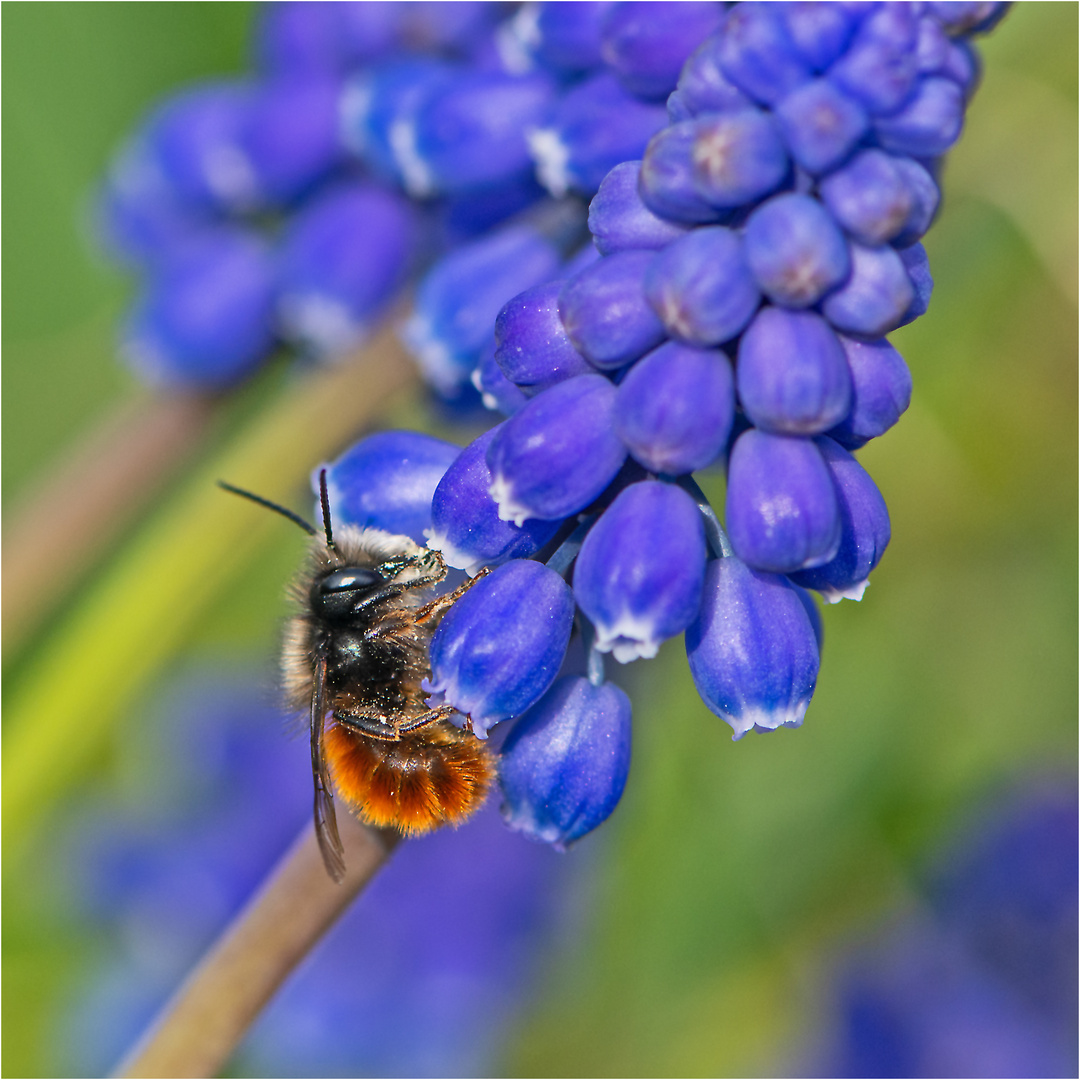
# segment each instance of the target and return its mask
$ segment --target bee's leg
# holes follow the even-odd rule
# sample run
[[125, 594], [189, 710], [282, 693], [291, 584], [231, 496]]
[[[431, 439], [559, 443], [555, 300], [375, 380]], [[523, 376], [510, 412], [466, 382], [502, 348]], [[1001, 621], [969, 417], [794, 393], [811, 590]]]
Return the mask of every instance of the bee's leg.
[[448, 720], [457, 710], [451, 705], [442, 705], [423, 714], [397, 725], [397, 729], [400, 734], [406, 734], [420, 729], [441, 720]]
[[350, 731], [369, 737], [385, 741], [397, 741], [400, 737], [400, 731], [398, 722], [386, 714], [375, 712], [358, 712], [349, 714], [335, 714], [335, 722]]
[[378, 571], [390, 581], [408, 568], [420, 568], [426, 570], [424, 574], [413, 581], [406, 583], [406, 588], [426, 587], [437, 583], [445, 578], [448, 569], [441, 552], [425, 548], [420, 554], [396, 556], [379, 565]]
[[440, 618], [470, 589], [480, 580], [491, 572], [491, 567], [483, 567], [476, 575], [451, 592], [438, 597], [418, 609], [415, 614], [415, 622], [421, 623]]
[[365, 736], [385, 741], [397, 741], [403, 735], [416, 731], [433, 723], [450, 718], [456, 711], [452, 705], [443, 705], [416, 716], [403, 719], [385, 713], [361, 711], [348, 714], [336, 714], [335, 721], [347, 729]]
[[413, 627], [413, 620], [409, 615], [395, 618], [387, 616], [364, 632], [364, 641], [372, 641], [408, 632]]

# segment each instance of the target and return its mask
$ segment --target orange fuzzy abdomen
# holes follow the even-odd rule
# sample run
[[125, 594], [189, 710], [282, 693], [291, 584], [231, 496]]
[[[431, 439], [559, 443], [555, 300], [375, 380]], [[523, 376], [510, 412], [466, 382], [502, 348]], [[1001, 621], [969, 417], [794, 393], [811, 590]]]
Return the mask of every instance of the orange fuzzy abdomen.
[[383, 741], [356, 733], [339, 724], [328, 725], [324, 737], [324, 754], [329, 765], [337, 794], [367, 823], [380, 827], [394, 827], [405, 833], [425, 833], [445, 824], [458, 824], [480, 807], [494, 778], [494, 764], [485, 746], [472, 735], [461, 731], [445, 720], [394, 741]]

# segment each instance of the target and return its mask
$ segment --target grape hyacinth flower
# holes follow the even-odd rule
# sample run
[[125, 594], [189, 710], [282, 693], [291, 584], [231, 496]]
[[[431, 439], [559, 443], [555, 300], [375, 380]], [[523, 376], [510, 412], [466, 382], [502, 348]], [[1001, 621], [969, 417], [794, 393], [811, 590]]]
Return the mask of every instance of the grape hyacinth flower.
[[[684, 631], [693, 679], [707, 707], [743, 734], [800, 725], [817, 680], [821, 632], [812, 591], [827, 601], [860, 597], [891, 536], [886, 501], [853, 453], [894, 425], [910, 403], [911, 375], [887, 335], [925, 312], [934, 286], [922, 239], [939, 209], [942, 156], [958, 139], [979, 72], [973, 37], [992, 28], [1008, 5], [1006, 4], [526, 3], [496, 28], [497, 6], [435, 6], [429, 25], [409, 7], [276, 6], [263, 17], [258, 77], [210, 88], [147, 121], [106, 191], [113, 231], [158, 281], [186, 238], [267, 228], [250, 210], [278, 214], [281, 226], [209, 311], [221, 317], [191, 331], [178, 317], [197, 307], [154, 288], [133, 323], [137, 354], [227, 385], [255, 367], [281, 335], [328, 355], [366, 328], [413, 272], [421, 274], [404, 338], [437, 396], [489, 406], [507, 418], [463, 449], [373, 446], [348, 452], [330, 469], [335, 512], [424, 536], [454, 567], [485, 576], [445, 620], [432, 645], [431, 703], [450, 702], [480, 735], [507, 721], [506, 815], [514, 828], [565, 846], [604, 819], [618, 802], [629, 754], [629, 710], [604, 675], [604, 655], [622, 663], [655, 654], [661, 642]], [[325, 200], [357, 189], [400, 209], [402, 225], [317, 225]], [[314, 109], [311, 131], [294, 130], [290, 85], [319, 103], [338, 84], [338, 145], [326, 143], [325, 108]], [[725, 530], [692, 475], [712, 466], [726, 472]], [[584, 645], [589, 674], [556, 680], [571, 636]], [[283, 117], [279, 140], [250, 120], [259, 111]], [[381, 253], [358, 270], [350, 236]]]
[[[465, 450], [448, 475], [431, 540], [474, 574], [489, 565], [504, 575], [523, 557], [568, 575], [591, 676], [568, 675], [518, 719], [507, 744], [503, 790], [511, 826], [562, 845], [582, 835], [567, 807], [578, 798], [592, 824], [611, 810], [610, 758], [586, 732], [621, 710], [601, 703], [605, 652], [621, 663], [653, 655], [663, 640], [684, 631], [692, 676], [705, 705], [732, 725], [735, 737], [801, 725], [817, 681], [823, 628], [811, 590], [828, 602], [861, 596], [891, 537], [886, 501], [851, 452], [890, 429], [911, 401], [911, 374], [885, 335], [926, 311], [933, 285], [921, 239], [939, 207], [938, 157], [955, 141], [974, 76], [971, 33], [991, 26], [1005, 6], [817, 5], [746, 3], [723, 12], [703, 41], [680, 43], [687, 56], [676, 78], [660, 50], [646, 57], [630, 45], [650, 5], [614, 5], [607, 14], [540, 4], [516, 15], [504, 39], [523, 71], [545, 66], [560, 78], [583, 78], [555, 110], [580, 101], [580, 118], [568, 112], [539, 139], [542, 178], [553, 191], [595, 191], [588, 222], [599, 258], [575, 273], [553, 275], [505, 302], [496, 322], [495, 366], [522, 396], [502, 397], [509, 419]], [[589, 161], [591, 93], [628, 93], [645, 102], [669, 89], [668, 120], [639, 155], [611, 165], [603, 179], [570, 173], [571, 163]], [[727, 472], [726, 532], [691, 475], [715, 463]], [[454, 641], [487, 632], [479, 600], [455, 624]], [[476, 365], [474, 379], [500, 405], [490, 359]], [[542, 523], [551, 531], [527, 540], [528, 529]], [[483, 712], [483, 728], [508, 711]], [[501, 533], [496, 520], [522, 531]], [[607, 752], [624, 738], [610, 733]]]

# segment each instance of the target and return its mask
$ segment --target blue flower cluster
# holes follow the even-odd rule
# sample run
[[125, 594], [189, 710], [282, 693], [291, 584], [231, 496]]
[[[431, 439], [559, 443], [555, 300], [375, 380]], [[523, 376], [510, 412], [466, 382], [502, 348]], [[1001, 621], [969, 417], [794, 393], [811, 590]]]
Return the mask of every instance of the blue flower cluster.
[[[920, 239], [937, 211], [939, 159], [957, 138], [979, 70], [970, 35], [990, 28], [1006, 10], [1002, 3], [741, 3], [730, 6], [670, 4], [525, 5], [507, 30], [536, 64], [606, 64], [568, 92], [565, 124], [534, 130], [530, 140], [549, 188], [589, 190], [579, 151], [609, 128], [584, 91], [602, 82], [646, 103], [667, 98], [668, 123], [649, 139], [640, 160], [622, 160], [605, 174], [588, 210], [593, 249], [562, 261], [554, 243], [527, 227], [495, 233], [443, 260], [423, 283], [409, 334], [427, 369], [450, 385], [469, 372], [488, 403], [509, 416], [456, 457], [432, 491], [429, 544], [461, 570], [495, 566], [439, 630], [432, 649], [431, 700], [456, 706], [481, 737], [500, 720], [520, 716], [502, 751], [503, 811], [512, 826], [541, 839], [567, 844], [606, 818], [622, 793], [629, 761], [629, 702], [603, 677], [603, 653], [623, 663], [655, 655], [662, 641], [684, 632], [690, 669], [705, 704], [742, 735], [800, 725], [817, 682], [822, 626], [809, 588], [831, 602], [860, 598], [891, 537], [886, 502], [852, 452], [892, 427], [909, 403], [912, 378], [885, 335], [925, 311], [932, 284]], [[726, 531], [691, 476], [714, 463], [727, 468]], [[575, 619], [586, 645], [588, 675], [557, 677]], [[359, 482], [376, 491], [383, 486], [375, 471]], [[507, 297], [489, 334], [498, 292]]]
[[[537, 203], [546, 193], [592, 195], [613, 165], [641, 155], [648, 140], [668, 122], [663, 99], [689, 51], [721, 21], [721, 5], [699, 3], [625, 5], [579, 3], [562, 12], [527, 4], [506, 20], [504, 5], [485, 3], [290, 2], [263, 6], [255, 31], [255, 71], [245, 77], [201, 83], [167, 100], [146, 117], [117, 157], [100, 194], [100, 221], [111, 249], [143, 274], [143, 287], [124, 328], [124, 353], [138, 374], [156, 386], [221, 390], [247, 377], [280, 343], [317, 358], [332, 357], [362, 340], [402, 285], [424, 263]], [[522, 266], [508, 277], [491, 311], [478, 302], [475, 313], [488, 325], [507, 298], [552, 275], [553, 266]], [[438, 393], [459, 396], [474, 365], [455, 381], [435, 359], [425, 365]], [[420, 303], [440, 304], [437, 272]], [[492, 240], [504, 255], [514, 246], [513, 235]]]

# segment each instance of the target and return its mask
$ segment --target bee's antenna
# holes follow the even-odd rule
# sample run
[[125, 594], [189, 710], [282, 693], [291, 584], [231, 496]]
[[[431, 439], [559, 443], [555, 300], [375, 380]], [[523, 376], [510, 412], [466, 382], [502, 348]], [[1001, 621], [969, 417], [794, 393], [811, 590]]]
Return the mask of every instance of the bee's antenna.
[[329, 550], [336, 551], [336, 546], [333, 539], [330, 509], [326, 476], [326, 469], [322, 468], [319, 473], [320, 489], [320, 495], [324, 528], [326, 545]]
[[275, 503], [244, 489], [239, 488], [219, 479], [218, 486], [227, 491], [248, 499], [287, 518], [302, 528], [310, 535], [317, 535], [317, 530], [299, 515]]

